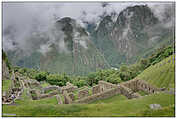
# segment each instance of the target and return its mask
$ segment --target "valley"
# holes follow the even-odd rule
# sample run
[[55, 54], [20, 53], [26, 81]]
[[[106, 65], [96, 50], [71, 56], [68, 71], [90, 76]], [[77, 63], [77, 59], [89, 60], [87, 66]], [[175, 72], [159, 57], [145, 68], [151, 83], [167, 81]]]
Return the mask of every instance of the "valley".
[[[4, 15], [3, 25], [2, 70], [2, 117], [175, 117], [175, 54], [175, 10], [175, 4], [172, 2], [160, 4], [159, 2], [153, 4], [149, 3], [145, 4], [135, 3], [133, 4], [119, 3], [94, 3], [95, 6], [82, 3], [64, 4], [57, 3], [53, 4], [37, 3], [33, 4], [29, 3], [19, 3], [19, 7], [13, 7], [18, 3], [3, 3]], [[12, 17], [16, 10], [21, 13], [18, 18]], [[161, 9], [160, 13], [156, 8]], [[37, 15], [39, 11], [40, 15]]]

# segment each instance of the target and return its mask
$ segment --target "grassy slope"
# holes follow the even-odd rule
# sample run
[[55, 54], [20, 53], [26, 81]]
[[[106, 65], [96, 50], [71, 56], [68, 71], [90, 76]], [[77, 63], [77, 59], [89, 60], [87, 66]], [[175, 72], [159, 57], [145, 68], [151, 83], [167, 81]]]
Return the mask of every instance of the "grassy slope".
[[[129, 100], [124, 97], [120, 95], [117, 95], [112, 97], [108, 99], [97, 101], [91, 104], [86, 104], [64, 105], [55, 105], [57, 104], [56, 99], [56, 97], [48, 98], [40, 100], [35, 101], [30, 99], [26, 94], [25, 92], [24, 92], [21, 100], [16, 100], [16, 105], [3, 105], [2, 108], [3, 113], [17, 114], [17, 116], [174, 116], [174, 108], [175, 96], [171, 94], [163, 93], [154, 94], [142, 97], [143, 98]], [[149, 83], [155, 86], [160, 87], [174, 87], [174, 65], [172, 62], [168, 64], [168, 60], [172, 58], [172, 56], [170, 56], [154, 66], [152, 66], [147, 69], [138, 76], [139, 79], [145, 80]], [[159, 110], [152, 110], [149, 108], [149, 104], [160, 104], [163, 108]], [[160, 64], [164, 64], [165, 65], [160, 66]]]
[[[142, 116], [146, 115], [146, 117], [150, 109], [149, 108], [149, 104], [155, 104], [153, 103], [159, 104], [163, 107], [165, 107], [160, 111], [163, 113], [155, 112], [150, 113], [151, 116], [162, 116], [174, 116], [174, 112], [173, 107], [169, 107], [169, 105], [174, 105], [174, 95], [167, 94], [163, 93], [158, 93], [160, 94], [155, 94], [141, 98], [137, 99], [127, 100], [121, 100], [123, 101], [117, 100], [112, 100], [111, 99], [112, 103], [92, 104], [62, 105], [55, 105], [53, 99], [49, 99], [51, 98], [40, 100], [34, 101], [26, 99], [26, 102], [17, 102], [17, 105], [3, 105], [2, 109], [3, 113], [15, 114], [18, 116]], [[168, 108], [167, 109], [167, 110], [164, 109]]]
[[[148, 82], [148, 83], [160, 88], [166, 87], [167, 88], [174, 88], [175, 84], [175, 64], [172, 60], [174, 56], [173, 54], [172, 56], [170, 56], [162, 61], [153, 66], [151, 66], [145, 70], [139, 75], [136, 78], [144, 80]], [[170, 63], [168, 62], [170, 59]]]
[[11, 85], [12, 84], [12, 80], [2, 80], [2, 91], [7, 91]]

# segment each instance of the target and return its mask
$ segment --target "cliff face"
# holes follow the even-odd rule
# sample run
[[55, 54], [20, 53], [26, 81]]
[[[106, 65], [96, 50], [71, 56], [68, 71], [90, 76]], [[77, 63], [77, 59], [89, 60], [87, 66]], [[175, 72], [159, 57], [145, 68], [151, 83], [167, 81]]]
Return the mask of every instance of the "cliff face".
[[158, 20], [147, 6], [135, 6], [133, 7], [129, 7], [121, 12], [118, 17], [113, 29], [111, 33], [112, 35], [111, 39], [115, 41], [116, 43], [116, 47], [118, 51], [125, 54], [127, 59], [131, 58], [139, 52], [139, 47], [142, 51], [142, 48], [147, 46], [149, 41], [150, 37], [146, 31], [148, 29], [154, 27], [152, 26], [158, 23]]
[[[87, 28], [81, 26], [76, 20], [69, 17], [62, 18], [53, 23], [47, 30], [43, 32], [35, 31], [33, 35], [29, 34], [29, 38], [27, 38], [27, 44], [25, 48], [17, 47], [18, 43], [13, 43], [17, 48], [13, 50], [7, 52], [8, 56], [11, 61], [13, 65], [24, 67], [42, 69], [51, 72], [63, 73], [64, 72], [71, 74], [85, 74], [92, 71], [99, 69], [109, 68], [111, 66], [115, 67], [119, 67], [123, 63], [133, 63], [140, 57], [144, 57], [148, 55], [155, 49], [165, 44], [172, 44], [174, 41], [174, 16], [173, 7], [167, 8], [161, 20], [148, 6], [144, 5], [136, 6], [128, 7], [120, 12], [119, 14], [115, 13], [107, 14], [100, 17], [101, 19], [98, 24], [94, 23], [89, 23]], [[13, 36], [14, 31], [10, 31], [3, 34], [9, 36]]]
[[[51, 25], [47, 32], [43, 33], [36, 33], [35, 37], [34, 35], [33, 38], [35, 38], [29, 41], [35, 40], [36, 43], [33, 43], [33, 47], [32, 52], [28, 54], [28, 51], [27, 53], [21, 49], [17, 49], [13, 51], [8, 52], [8, 55], [14, 65], [17, 65], [22, 67], [35, 68], [39, 68], [39, 69], [51, 72], [60, 73], [76, 74], [83, 75], [89, 73], [87, 72], [95, 71], [99, 69], [109, 68], [109, 65], [104, 58], [104, 57], [100, 52], [95, 46], [93, 42], [90, 39], [89, 33], [87, 32], [85, 28], [80, 25], [77, 21], [69, 17], [65, 17], [56, 21], [55, 23]], [[43, 36], [42, 38], [39, 36]]]
[[[64, 50], [64, 52], [58, 52], [57, 47], [58, 49], [57, 44], [51, 44], [50, 48], [52, 49], [45, 55], [40, 57], [40, 68], [43, 70], [47, 70], [47, 71], [64, 73], [65, 72], [71, 74], [78, 74], [82, 75], [95, 70], [100, 69], [108, 68], [109, 66], [104, 58], [104, 57], [97, 49], [90, 39], [89, 35], [85, 29], [78, 24], [75, 20], [68, 17], [59, 20], [55, 23], [55, 27], [54, 28], [56, 32], [61, 32], [64, 34], [64, 38], [59, 40], [60, 45], [63, 44], [61, 50]], [[61, 37], [54, 33], [53, 36], [56, 36], [56, 38], [60, 38]]]
[[98, 27], [92, 35], [93, 37], [92, 39], [96, 45], [106, 57], [109, 63], [113, 66], [118, 66], [122, 63], [130, 63], [135, 62], [135, 61], [139, 56], [143, 56], [146, 52], [148, 52], [153, 49], [159, 47], [164, 44], [168, 44], [173, 42], [173, 29], [168, 28], [170, 27], [166, 27], [164, 26], [168, 25], [172, 15], [171, 12], [172, 10], [167, 9], [166, 14], [166, 18], [162, 21], [158, 19], [158, 18], [152, 11], [149, 7], [145, 5], [140, 5], [142, 6], [138, 6], [128, 7], [119, 13], [118, 17], [115, 23], [111, 18], [111, 16], [107, 16], [103, 18]]

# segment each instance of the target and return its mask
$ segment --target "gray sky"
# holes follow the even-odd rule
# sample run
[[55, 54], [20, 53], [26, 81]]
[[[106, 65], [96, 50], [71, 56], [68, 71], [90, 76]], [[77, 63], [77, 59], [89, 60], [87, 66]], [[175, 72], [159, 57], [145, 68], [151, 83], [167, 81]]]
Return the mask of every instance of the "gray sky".
[[12, 40], [11, 37], [3, 35], [3, 48], [7, 50], [11, 50], [14, 49], [13, 42], [13, 41], [17, 42], [22, 49], [27, 49], [27, 50], [31, 48], [30, 43], [27, 42], [27, 40], [33, 30], [37, 30], [41, 32], [46, 32], [55, 21], [54, 18], [70, 17], [76, 19], [84, 28], [85, 26], [84, 21], [96, 23], [98, 24], [100, 20], [100, 16], [104, 13], [108, 14], [112, 12], [116, 12], [117, 14], [124, 9], [129, 6], [139, 5], [143, 5], [148, 4], [149, 7], [154, 11], [156, 16], [161, 17], [161, 12], [163, 12], [164, 6], [169, 3], [165, 3], [153, 2], [154, 3], [146, 2], [137, 2], [139, 3], [131, 2], [119, 2], [109, 3], [107, 6], [103, 7], [101, 2], [88, 2], [90, 3], [82, 2], [74, 2], [70, 3], [54, 2], [39, 3], [35, 2], [34, 3], [26, 2], [14, 3], [16, 2], [4, 2], [3, 5], [3, 31], [10, 26], [13, 26], [15, 29]]

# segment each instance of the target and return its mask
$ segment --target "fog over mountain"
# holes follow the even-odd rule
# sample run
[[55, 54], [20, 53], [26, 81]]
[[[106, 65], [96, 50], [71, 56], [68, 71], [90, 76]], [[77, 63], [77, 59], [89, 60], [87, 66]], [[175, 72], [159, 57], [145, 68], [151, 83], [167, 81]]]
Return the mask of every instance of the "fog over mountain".
[[[36, 41], [32, 38], [31, 37], [36, 34], [39, 33], [46, 33], [46, 31], [49, 36], [52, 36], [49, 29], [51, 28], [54, 22], [58, 19], [65, 17], [70, 17], [77, 20], [77, 22], [83, 26], [83, 27], [87, 27], [87, 23], [92, 23], [97, 24], [99, 23], [101, 18], [106, 15], [115, 12], [116, 14], [113, 19], [115, 21], [119, 12], [129, 6], [140, 5], [148, 4], [148, 5], [155, 13], [160, 19], [163, 19], [163, 14], [165, 9], [169, 5], [171, 5], [171, 3], [154, 3], [136, 2], [138, 3], [132, 2], [127, 2], [103, 3], [78, 3], [80, 2], [72, 3], [54, 3], [27, 3], [29, 2], [23, 3], [22, 2], [16, 3], [5, 3], [7, 2], [3, 3], [3, 49], [8, 50], [15, 50], [13, 49], [19, 48], [25, 51], [28, 50], [28, 54], [35, 43], [36, 45]], [[47, 44], [39, 46], [39, 51], [43, 52], [43, 53], [48, 49], [50, 49], [46, 46], [50, 43], [48, 41]], [[40, 34], [40, 38], [45, 37], [46, 34], [42, 35]], [[11, 32], [11, 36], [7, 35], [5, 35], [9, 32]], [[52, 37], [50, 42], [54, 42], [55, 41]], [[62, 33], [60, 33], [60, 37], [64, 37]], [[61, 41], [60, 45], [60, 47], [62, 43]], [[63, 47], [64, 49], [62, 50], [67, 50]], [[9, 30], [10, 27], [10, 31]]]
[[70, 74], [85, 74], [91, 71], [113, 67], [118, 67], [123, 63], [129, 64], [136, 61], [140, 55], [150, 54], [152, 50], [162, 46], [164, 44], [171, 44], [173, 40], [174, 24], [174, 2], [81, 2], [73, 2], [69, 3], [65, 2], [41, 2], [43, 3], [35, 2], [3, 2], [3, 50], [6, 52], [9, 59], [13, 65], [18, 66], [32, 68], [39, 68], [42, 70], [61, 73], [66, 72]]

